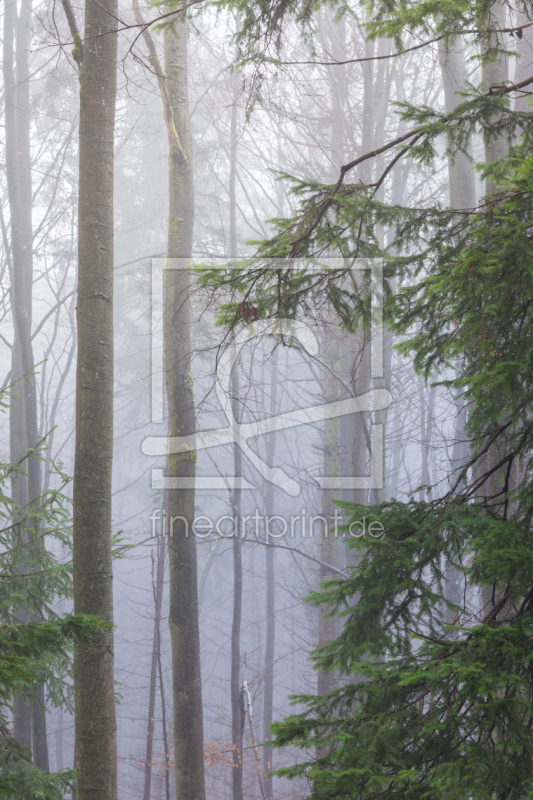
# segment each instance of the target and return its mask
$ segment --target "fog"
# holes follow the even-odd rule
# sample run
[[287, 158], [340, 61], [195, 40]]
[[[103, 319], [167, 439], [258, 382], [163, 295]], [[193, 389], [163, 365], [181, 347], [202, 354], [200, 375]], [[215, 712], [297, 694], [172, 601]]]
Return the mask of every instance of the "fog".
[[[274, 235], [276, 218], [290, 218], [298, 209], [297, 180], [335, 183], [341, 165], [404, 132], [396, 103], [409, 102], [444, 111], [446, 69], [436, 46], [391, 58], [393, 40], [367, 41], [362, 32], [366, 14], [357, 5], [339, 21], [328, 7], [316, 12], [314, 41], [306, 41], [292, 22], [271, 62], [236, 66], [239, 16], [228, 10], [192, 9], [188, 23], [187, 84], [194, 171], [194, 227], [191, 259], [167, 263], [168, 143], [161, 97], [143, 37], [135, 26], [132, 7], [121, 2], [114, 162], [114, 347], [115, 351], [112, 515], [115, 555], [113, 563], [114, 648], [117, 707], [118, 791], [120, 800], [144, 798], [151, 689], [155, 699], [150, 797], [162, 800], [175, 795], [172, 667], [168, 604], [168, 536], [185, 534], [196, 539], [206, 793], [211, 800], [234, 797], [231, 686], [232, 656], [252, 698], [252, 714], [243, 690], [242, 789], [245, 799], [262, 798], [261, 781], [268, 772], [303, 758], [294, 748], [264, 749], [269, 723], [297, 712], [292, 695], [316, 693], [321, 677], [309, 656], [338, 632], [341, 621], [329, 619], [308, 599], [324, 579], [345, 575], [356, 563], [350, 540], [374, 534], [363, 527], [347, 531], [345, 513], [333, 500], [372, 504], [390, 500], [429, 499], [446, 494], [453, 482], [452, 466], [465, 456], [461, 400], [448, 388], [416, 375], [411, 359], [396, 348], [400, 339], [374, 319], [370, 340], [342, 328], [325, 300], [313, 298], [292, 323], [266, 324], [244, 307], [239, 343], [220, 321], [221, 307], [235, 295], [199, 285], [199, 267], [257, 255], [256, 242]], [[79, 78], [61, 5], [37, 1], [23, 25], [29, 25], [28, 129], [30, 150], [32, 251], [31, 323], [39, 437], [46, 439], [42, 465], [45, 488], [62, 484], [54, 466], [74, 475], [75, 417]], [[192, 288], [182, 300], [192, 310], [190, 380], [194, 396], [196, 465], [195, 521], [167, 521], [168, 494], [181, 491], [167, 469], [169, 427], [163, 328], [163, 272], [192, 268]], [[448, 156], [441, 142], [434, 170], [405, 157], [376, 190], [380, 201], [412, 208], [450, 200]], [[3, 387], [11, 387], [14, 339], [9, 188], [2, 170], [2, 295], [0, 353]], [[75, 764], [73, 714], [47, 701], [46, 732], [51, 772]], [[277, 777], [266, 782], [266, 798], [303, 798], [309, 789], [304, 781]], [[385, 291], [377, 259], [357, 263], [369, 294]], [[376, 181], [386, 165], [385, 159], [362, 163], [350, 181]], [[242, 576], [238, 651], [235, 638], [236, 557]], [[10, 461], [9, 408], [2, 417], [0, 451]], [[317, 255], [330, 270], [348, 266], [339, 251]], [[384, 224], [376, 234], [385, 249], [395, 233]], [[72, 599], [57, 597], [54, 612], [71, 613]], [[156, 49], [163, 59], [163, 33], [153, 30]], [[62, 561], [70, 560], [69, 551], [50, 541]], [[10, 158], [2, 128], [3, 161]], [[475, 153], [482, 147], [481, 137], [472, 141]], [[479, 199], [480, 181], [470, 174]], [[473, 65], [467, 79], [480, 78]], [[350, 403], [365, 395], [361, 408]]]

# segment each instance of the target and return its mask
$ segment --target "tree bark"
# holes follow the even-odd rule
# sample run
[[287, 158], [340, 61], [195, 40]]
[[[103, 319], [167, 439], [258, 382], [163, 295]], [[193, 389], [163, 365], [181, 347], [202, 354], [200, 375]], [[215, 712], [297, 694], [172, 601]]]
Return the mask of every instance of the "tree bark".
[[163, 588], [164, 570], [164, 531], [157, 537], [156, 548], [157, 557], [155, 575], [154, 577], [153, 551], [152, 555], [152, 582], [154, 601], [154, 625], [150, 680], [147, 731], [146, 755], [145, 760], [144, 800], [150, 800], [151, 794], [151, 784], [153, 752], [154, 720], [158, 665], [160, 650], [160, 624]]
[[[181, 800], [205, 800], [205, 786], [203, 742], [203, 724], [196, 541], [190, 531], [195, 512], [195, 496], [196, 452], [192, 450], [168, 457], [169, 476], [190, 479], [190, 488], [170, 491], [168, 495], [169, 547], [169, 622], [171, 639], [176, 799]], [[148, 28], [143, 31], [151, 65], [157, 77], [162, 100], [169, 147], [169, 206], [167, 259], [190, 259], [192, 250], [194, 208], [192, 146], [188, 106], [187, 71], [187, 35], [186, 20], [180, 16], [164, 34], [164, 70], [160, 62]], [[191, 280], [189, 270], [167, 268], [164, 274], [164, 342], [165, 376], [169, 415], [169, 437], [187, 435], [195, 432], [195, 415], [192, 377], [190, 369], [192, 347], [190, 294]], [[137, 0], [133, 2], [137, 22], [142, 24], [142, 17]]]
[[[10, 418], [10, 460], [17, 463], [38, 441], [37, 398], [31, 333], [33, 264], [32, 191], [30, 130], [31, 123], [29, 54], [31, 41], [32, 0], [23, 2], [18, 13], [15, 0], [7, 0], [4, 13], [3, 72], [4, 81], [6, 169], [9, 201], [11, 242], [8, 262], [10, 270], [11, 300], [14, 328], [11, 370], [11, 381], [16, 383], [15, 395], [12, 399]], [[39, 456], [30, 456], [25, 460], [26, 474], [12, 477], [12, 497], [19, 506], [25, 507], [38, 501], [42, 488], [42, 473]], [[32, 705], [16, 696], [14, 702], [14, 736], [28, 749], [32, 749]], [[33, 739], [35, 763], [42, 769], [48, 770], [48, 752], [46, 732], [46, 719], [37, 701], [33, 710], [34, 735]], [[20, 564], [23, 571], [33, 568], [31, 553], [31, 525], [15, 531], [15, 536], [29, 543], [27, 554], [28, 564]], [[22, 621], [29, 621], [31, 617], [26, 609], [20, 609], [17, 616]], [[38, 695], [44, 699], [44, 685], [38, 689]]]
[[[195, 538], [190, 532], [195, 509], [195, 489], [171, 490], [168, 497], [170, 606], [169, 619], [171, 638], [176, 800], [205, 800], [202, 698], [198, 605], [197, 558]], [[164, 45], [166, 82], [171, 115], [167, 127], [169, 142], [169, 220], [167, 258], [191, 258], [194, 212], [191, 133], [188, 114], [186, 21], [180, 18], [165, 34]], [[169, 436], [181, 436], [194, 433], [195, 415], [191, 367], [191, 342], [190, 271], [186, 269], [165, 269], [165, 284], [164, 337], [166, 385], [169, 413]], [[168, 456], [169, 475], [194, 480], [196, 469], [196, 451]], [[184, 524], [178, 517], [187, 519], [189, 535], [185, 535]]]
[[[321, 512], [326, 521], [323, 525], [320, 550], [320, 582], [336, 575], [326, 565], [336, 568], [338, 555], [337, 538], [329, 528], [330, 517], [335, 511], [331, 501], [339, 497], [339, 490], [322, 490], [322, 505]], [[324, 356], [325, 365], [329, 367], [324, 378], [324, 402], [328, 403], [338, 399], [339, 383], [335, 376], [340, 373], [340, 331], [331, 323], [326, 329], [326, 352]], [[323, 461], [324, 467], [324, 475], [331, 476], [339, 474], [340, 460], [340, 419], [334, 418], [325, 420]], [[321, 605], [319, 612], [318, 648], [320, 648], [336, 638], [338, 627], [336, 618], [328, 616], [328, 610]], [[317, 691], [318, 695], [328, 694], [335, 686], [335, 675], [333, 671], [326, 672], [320, 667], [318, 671]]]
[[[502, 54], [497, 56], [495, 60], [483, 66], [482, 75], [483, 90], [487, 91], [490, 86], [504, 84], [508, 78], [508, 57]], [[487, 164], [494, 162], [504, 157], [509, 145], [506, 136], [490, 136], [485, 133], [484, 137], [485, 159]], [[490, 7], [490, 16], [491, 26], [500, 29], [506, 26], [506, 5], [499, 0]], [[486, 193], [491, 193], [497, 189], [497, 185], [493, 180], [487, 179], [485, 189]], [[505, 46], [505, 42], [500, 42], [500, 46]], [[492, 118], [491, 123], [496, 122], [496, 118]]]
[[[232, 514], [236, 523], [232, 544], [234, 581], [233, 586], [233, 606], [231, 636], [231, 719], [232, 741], [232, 794], [233, 800], [242, 800], [243, 759], [242, 746], [245, 715], [244, 706], [244, 696], [241, 683], [240, 662], [240, 641], [242, 610], [243, 576], [242, 567], [242, 543], [240, 527], [241, 519], [241, 489], [234, 489], [232, 496]], [[232, 402], [234, 418], [240, 417], [238, 367], [238, 363], [234, 366], [231, 380]], [[238, 476], [242, 475], [242, 452], [239, 446], [234, 444], [234, 474]]]
[[[446, 113], [453, 112], [462, 99], [459, 93], [464, 90], [468, 77], [464, 53], [459, 44], [450, 47], [442, 40], [439, 44], [439, 55], [444, 92]], [[450, 206], [457, 209], [472, 209], [476, 207], [475, 182], [471, 159], [461, 151], [448, 158]], [[472, 148], [467, 148], [471, 154]]]
[[[113, 374], [113, 151], [115, 116], [117, 49], [116, 20], [117, 0], [87, 1], [85, 7], [85, 41], [80, 76], [78, 287], [77, 302], [78, 352], [76, 383], [76, 431], [73, 499], [74, 513], [73, 566], [74, 594], [75, 614], [94, 614], [113, 622], [112, 565], [111, 551], [112, 537]], [[75, 724], [77, 774], [77, 800], [115, 800], [117, 793], [116, 758], [116, 732], [113, 633], [94, 634], [92, 649], [78, 648], [74, 656]]]
[[239, 75], [235, 70], [231, 77], [231, 85], [233, 97], [233, 102], [231, 110], [230, 127], [230, 153], [229, 186], [229, 223], [230, 235], [229, 250], [230, 258], [236, 258], [238, 248], [236, 214], [237, 210], [236, 195], [237, 151], [238, 147], [237, 134], [237, 126], [238, 108], [237, 103], [239, 87]]
[[[276, 620], [275, 613], [275, 548], [266, 546], [265, 553], [266, 593], [266, 631], [264, 677], [263, 740], [265, 744], [273, 739], [270, 730], [273, 719], [274, 681], [275, 635]], [[270, 387], [270, 416], [274, 416], [277, 409], [278, 354], [278, 346], [276, 346], [272, 355], [272, 369]], [[273, 750], [268, 747], [263, 747], [263, 770], [265, 794], [268, 800], [273, 800], [273, 779], [266, 776], [273, 769], [272, 762]], [[274, 487], [269, 481], [266, 486], [265, 506], [266, 516], [274, 516]], [[275, 453], [276, 435], [273, 431], [269, 437], [267, 452], [267, 463], [272, 466]]]
[[45, 688], [42, 682], [38, 687], [32, 707], [32, 731], [33, 759], [36, 766], [40, 769], [46, 771], [50, 771], [47, 735], [47, 730], [45, 713]]
[[170, 800], [170, 750], [168, 744], [165, 693], [164, 688], [162, 664], [161, 643], [161, 635], [159, 626], [157, 645], [157, 659], [159, 678], [162, 719], [162, 727], [165, 762], [165, 792], [166, 800]]

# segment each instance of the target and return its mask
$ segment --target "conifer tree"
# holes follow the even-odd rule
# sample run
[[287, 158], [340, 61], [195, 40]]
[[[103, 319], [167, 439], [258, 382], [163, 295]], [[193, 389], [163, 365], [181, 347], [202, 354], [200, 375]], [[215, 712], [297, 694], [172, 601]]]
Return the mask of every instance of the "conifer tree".
[[[305, 775], [310, 781], [310, 798], [340, 798], [524, 798], [533, 793], [532, 765], [533, 688], [530, 645], [533, 629], [531, 450], [533, 446], [530, 296], [533, 288], [531, 222], [533, 194], [532, 119], [529, 109], [512, 104], [533, 86], [533, 74], [513, 84], [495, 66], [508, 58], [533, 17], [532, 3], [519, 3], [523, 18], [517, 26], [503, 19], [500, 6], [488, 1], [443, 7], [441, 3], [368, 2], [367, 36], [392, 39], [398, 55], [407, 51], [415, 35], [418, 49], [443, 41], [446, 48], [461, 48], [480, 68], [458, 101], [443, 110], [402, 104], [404, 132], [376, 149], [353, 155], [329, 186], [310, 178], [291, 181], [299, 206], [292, 218], [277, 221], [277, 234], [257, 246], [260, 262], [241, 263], [234, 271], [202, 272], [205, 283], [233, 285], [236, 300], [224, 306], [221, 317], [231, 326], [238, 301], [245, 294], [262, 316], [302, 314], [315, 303], [329, 301], [347, 331], [357, 330], [368, 311], [358, 293], [345, 289], [343, 272], [261, 269], [270, 258], [317, 259], [325, 252], [342, 253], [348, 261], [356, 257], [383, 257], [388, 287], [394, 278], [398, 290], [385, 301], [385, 321], [400, 338], [399, 353], [412, 358], [418, 372], [461, 397], [470, 409], [465, 431], [471, 443], [468, 461], [452, 471], [451, 489], [428, 502], [391, 500], [365, 510], [368, 524], [380, 522], [386, 535], [351, 544], [360, 555], [348, 578], [331, 578], [312, 599], [341, 617], [342, 633], [314, 655], [319, 670], [336, 670], [346, 682], [326, 695], [297, 697], [306, 710], [273, 725], [276, 746], [295, 745], [311, 756], [277, 773], [291, 777]], [[486, 143], [487, 163], [477, 165], [488, 191], [478, 207], [454, 198], [452, 207], [406, 208], [376, 200], [376, 192], [403, 158], [409, 157], [424, 170], [439, 162], [443, 141], [451, 161], [470, 157], [472, 138], [479, 133]], [[266, 4], [262, 16], [243, 7], [243, 58], [260, 63], [280, 43], [289, 20], [311, 30], [315, 5], [300, 1]], [[480, 588], [489, 605], [480, 615], [464, 601], [450, 601], [444, 575], [448, 568], [455, 569], [465, 587]], [[380, 156], [384, 159], [380, 174], [365, 182], [350, 180], [356, 169]], [[377, 232], [385, 227], [395, 231], [386, 249], [381, 245]], [[354, 503], [340, 503], [354, 522], [363, 510]]]

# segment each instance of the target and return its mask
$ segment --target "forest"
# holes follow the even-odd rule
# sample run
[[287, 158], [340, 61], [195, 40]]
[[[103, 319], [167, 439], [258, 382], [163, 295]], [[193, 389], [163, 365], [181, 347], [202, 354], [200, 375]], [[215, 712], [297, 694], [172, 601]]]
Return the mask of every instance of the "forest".
[[533, 0], [3, 0], [0, 119], [0, 800], [533, 800], [533, 428]]

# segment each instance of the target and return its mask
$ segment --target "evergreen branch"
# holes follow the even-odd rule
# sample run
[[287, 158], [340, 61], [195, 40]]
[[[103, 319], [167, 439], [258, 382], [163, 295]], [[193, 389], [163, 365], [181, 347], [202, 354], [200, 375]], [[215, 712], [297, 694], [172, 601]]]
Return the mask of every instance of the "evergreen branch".
[[[344, 181], [345, 176], [357, 166], [386, 152], [411, 139], [413, 140], [401, 151], [400, 157], [406, 155], [423, 135], [428, 133], [428, 128], [426, 124], [416, 127], [379, 147], [364, 154], [341, 166], [338, 180], [328, 196], [320, 203], [319, 207], [306, 212], [308, 214], [312, 211], [316, 211], [316, 217], [309, 227], [296, 239], [291, 244], [291, 256], [295, 257], [298, 253], [298, 245], [309, 238], [320, 222], [326, 212], [333, 202]], [[492, 86], [484, 93], [480, 94], [480, 97], [491, 97], [495, 95], [504, 95], [513, 91], [519, 90], [533, 83], [533, 76], [512, 85], [500, 85]], [[458, 123], [461, 119], [464, 112], [460, 107], [459, 113], [454, 111], [447, 115], [443, 115], [440, 120], [441, 125], [445, 126], [453, 122]], [[395, 158], [394, 163], [398, 162], [399, 158]]]

